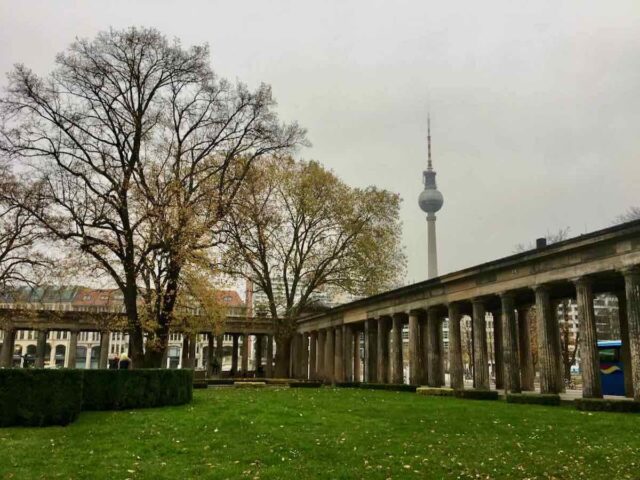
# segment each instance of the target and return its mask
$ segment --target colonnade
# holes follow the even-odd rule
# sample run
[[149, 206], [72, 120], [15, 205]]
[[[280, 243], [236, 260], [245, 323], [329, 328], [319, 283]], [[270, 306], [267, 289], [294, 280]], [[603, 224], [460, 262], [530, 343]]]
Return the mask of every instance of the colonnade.
[[[231, 362], [231, 375], [247, 375], [249, 371], [249, 336], [254, 335], [253, 347], [254, 351], [254, 368], [256, 375], [271, 377], [273, 373], [274, 346], [272, 334], [229, 333], [232, 337]], [[3, 329], [3, 339], [0, 351], [0, 368], [8, 368], [12, 366], [17, 332], [21, 330], [34, 330], [36, 334], [36, 346], [34, 367], [41, 368], [45, 367], [47, 339], [50, 331], [69, 331], [69, 342], [66, 365], [75, 368], [78, 345], [78, 336], [81, 331], [94, 331], [90, 330], [70, 329], [53, 326], [45, 328], [28, 328], [16, 325], [6, 325]], [[206, 362], [209, 375], [213, 374], [213, 367], [214, 363], [222, 367], [223, 362], [223, 351], [224, 335], [206, 332], [207, 342]], [[196, 354], [197, 333], [183, 334], [182, 343], [182, 368], [195, 368]], [[111, 331], [107, 330], [100, 330], [100, 353], [97, 367], [101, 369], [107, 368], [109, 355], [109, 342]], [[163, 367], [167, 365], [168, 348], [162, 363]]]
[[[615, 293], [618, 298], [623, 366], [626, 394], [640, 400], [640, 267], [632, 267], [617, 272], [615, 277], [582, 276], [564, 281], [544, 284], [446, 303], [433, 304], [404, 311], [396, 306], [393, 313], [376, 316], [372, 314], [360, 321], [337, 322], [328, 318], [326, 327], [314, 328], [303, 323], [292, 344], [292, 373], [294, 377], [329, 382], [407, 383], [437, 387], [445, 386], [445, 360], [448, 355], [449, 386], [455, 389], [464, 388], [462, 347], [460, 321], [464, 314], [472, 318], [472, 344], [473, 388], [490, 389], [489, 360], [485, 316], [489, 311], [494, 317], [495, 387], [513, 393], [534, 389], [535, 376], [528, 310], [535, 307], [538, 379], [540, 393], [561, 393], [565, 388], [557, 305], [558, 299], [571, 297], [576, 299], [578, 308], [579, 340], [583, 397], [602, 398], [594, 300], [594, 291]], [[402, 329], [408, 325], [408, 379], [403, 376]], [[449, 325], [449, 352], [443, 351], [442, 324], [446, 317]], [[364, 352], [362, 363], [360, 353], [361, 344]]]

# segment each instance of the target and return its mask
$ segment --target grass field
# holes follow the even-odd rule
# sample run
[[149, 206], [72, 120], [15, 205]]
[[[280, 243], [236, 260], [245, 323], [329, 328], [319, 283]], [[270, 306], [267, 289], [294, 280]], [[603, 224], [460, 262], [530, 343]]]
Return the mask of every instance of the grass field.
[[97, 479], [218, 478], [281, 479], [386, 478], [512, 478], [605, 479], [640, 478], [640, 416], [628, 414], [582, 413], [567, 407], [548, 407], [418, 396], [411, 393], [324, 388], [320, 389], [214, 389], [195, 391], [193, 404], [181, 407], [117, 412], [85, 412], [69, 427], [0, 429], [0, 479], [80, 478]]

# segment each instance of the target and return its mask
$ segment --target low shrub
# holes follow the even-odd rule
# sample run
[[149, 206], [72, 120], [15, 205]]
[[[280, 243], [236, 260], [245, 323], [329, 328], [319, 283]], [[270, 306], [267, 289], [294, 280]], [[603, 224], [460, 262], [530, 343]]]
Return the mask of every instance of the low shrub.
[[336, 381], [335, 386], [341, 388], [360, 388], [360, 382], [337, 382]]
[[561, 402], [560, 394], [546, 394], [524, 393], [509, 393], [505, 396], [508, 403], [526, 404], [532, 404], [554, 406], [559, 406]]
[[421, 395], [432, 396], [454, 396], [454, 389], [450, 388], [423, 387], [419, 387], [415, 392]]
[[137, 370], [84, 370], [83, 410], [111, 410], [154, 407], [185, 404], [191, 401], [193, 390], [193, 370], [187, 369], [141, 369]]
[[234, 384], [234, 380], [230, 378], [227, 378], [223, 379], [211, 379], [207, 380], [208, 385], [232, 385]]
[[65, 425], [75, 420], [81, 410], [83, 391], [83, 372], [78, 370], [20, 369], [0, 369], [0, 426], [22, 425], [27, 426]]
[[417, 388], [417, 385], [397, 384], [390, 384], [368, 383], [359, 383], [359, 388], [369, 389], [376, 390], [399, 391], [408, 392], [415, 392]]
[[334, 384], [336, 385], [334, 386], [341, 388], [359, 388], [361, 384], [358, 382], [338, 382]]
[[288, 385], [291, 381], [291, 379], [285, 378], [267, 378], [269, 379], [265, 379], [265, 382], [270, 385]]
[[632, 413], [640, 413], [640, 402], [636, 401], [617, 399], [585, 398], [580, 398], [575, 400], [576, 409], [583, 411], [598, 411], [609, 412]]
[[293, 381], [289, 383], [290, 388], [319, 388], [323, 385], [322, 384], [321, 382], [309, 381]]
[[498, 392], [494, 390], [465, 389], [461, 389], [459, 390], [454, 390], [454, 396], [458, 398], [477, 400], [498, 400]]

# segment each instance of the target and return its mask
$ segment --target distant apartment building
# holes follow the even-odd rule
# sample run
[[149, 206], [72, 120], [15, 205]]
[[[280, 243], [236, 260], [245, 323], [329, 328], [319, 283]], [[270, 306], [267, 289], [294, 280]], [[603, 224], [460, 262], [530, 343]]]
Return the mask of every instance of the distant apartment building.
[[[45, 309], [53, 306], [57, 309], [91, 307], [110, 309], [122, 307], [123, 297], [119, 289], [93, 289], [77, 286], [69, 287], [55, 287], [23, 288], [16, 291], [0, 295], [0, 303], [20, 303], [39, 304]], [[100, 355], [101, 333], [96, 331], [79, 331], [75, 365], [68, 365], [69, 331], [48, 331], [45, 353], [45, 368], [68, 367], [88, 369], [97, 368]], [[32, 330], [19, 330], [16, 334], [13, 364], [17, 367], [30, 367], [35, 365], [37, 332]], [[182, 333], [170, 333], [166, 368], [181, 368], [182, 350]], [[109, 357], [129, 352], [129, 335], [124, 332], [112, 331], [109, 340]], [[216, 291], [216, 299], [219, 304], [228, 307], [244, 307], [245, 305], [237, 291], [231, 290]], [[204, 368], [206, 364], [208, 342], [205, 335], [197, 335], [195, 368]], [[223, 350], [228, 352], [223, 358], [223, 368], [230, 367], [231, 360], [232, 336], [224, 335]], [[0, 330], [0, 345], [5, 334]], [[254, 361], [251, 352], [250, 365]]]

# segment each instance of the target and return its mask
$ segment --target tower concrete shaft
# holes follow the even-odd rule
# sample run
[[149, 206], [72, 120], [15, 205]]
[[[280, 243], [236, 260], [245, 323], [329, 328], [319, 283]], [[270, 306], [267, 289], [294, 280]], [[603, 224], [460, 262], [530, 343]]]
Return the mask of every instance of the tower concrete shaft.
[[428, 279], [434, 278], [438, 276], [437, 254], [436, 231], [436, 215], [430, 212], [427, 216], [427, 229], [428, 269]]

